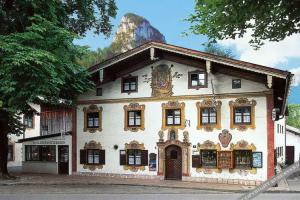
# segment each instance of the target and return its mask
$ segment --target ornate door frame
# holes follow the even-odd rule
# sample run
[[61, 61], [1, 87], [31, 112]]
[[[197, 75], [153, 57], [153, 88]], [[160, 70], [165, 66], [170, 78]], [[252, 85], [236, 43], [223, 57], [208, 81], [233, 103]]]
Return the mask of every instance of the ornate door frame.
[[182, 142], [178, 140], [168, 140], [164, 142], [159, 142], [157, 143], [158, 149], [158, 175], [163, 176], [165, 177], [166, 173], [165, 175], [166, 170], [165, 167], [166, 156], [165, 152], [167, 147], [171, 145], [174, 145], [180, 147], [182, 151], [182, 176], [190, 176], [190, 163], [191, 147], [191, 143], [187, 142]]

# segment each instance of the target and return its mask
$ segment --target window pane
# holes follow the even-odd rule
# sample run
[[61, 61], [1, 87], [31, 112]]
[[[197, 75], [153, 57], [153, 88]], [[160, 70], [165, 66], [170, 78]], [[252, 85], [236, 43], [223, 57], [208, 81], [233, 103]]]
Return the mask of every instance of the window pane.
[[134, 165], [134, 156], [133, 155], [129, 155], [128, 160], [128, 164], [130, 165]]
[[175, 110], [174, 113], [176, 115], [180, 115], [180, 110]]
[[202, 117], [202, 122], [203, 124], [207, 124], [208, 122], [208, 117]]
[[210, 116], [210, 123], [216, 123], [216, 117], [214, 116]]
[[136, 90], [136, 83], [134, 82], [132, 82], [130, 83], [131, 87], [130, 89], [132, 90]]
[[99, 151], [98, 150], [94, 150], [94, 163], [97, 163], [95, 164], [99, 163], [100, 158]]
[[250, 123], [251, 122], [250, 117], [251, 116], [244, 116], [243, 121], [244, 119], [244, 123]]
[[208, 167], [215, 167], [217, 163], [217, 155], [216, 150], [203, 150], [202, 152], [201, 150], [202, 161], [202, 165]]
[[141, 120], [142, 119], [138, 118], [136, 120], [136, 125], [139, 126], [141, 125]]
[[126, 91], [130, 90], [130, 88], [129, 83], [124, 83], [124, 90]]
[[91, 117], [88, 122], [88, 126], [91, 127], [93, 127], [93, 119]]
[[168, 117], [167, 120], [167, 124], [171, 125], [174, 124], [173, 121], [173, 117]]
[[134, 117], [133, 119], [129, 119], [129, 126], [131, 126], [135, 125], [134, 122]]
[[200, 73], [199, 75], [198, 73], [199, 80], [204, 80], [205, 78], [205, 74], [204, 73]]
[[91, 151], [89, 151], [88, 156], [88, 162], [89, 164], [93, 164], [94, 163], [93, 158], [93, 152]]
[[94, 118], [94, 127], [99, 127], [99, 119], [98, 118]]
[[178, 117], [177, 115], [175, 118], [175, 124], [181, 124], [180, 116]]
[[135, 114], [134, 111], [130, 111], [128, 112], [129, 114], [129, 118], [134, 118]]

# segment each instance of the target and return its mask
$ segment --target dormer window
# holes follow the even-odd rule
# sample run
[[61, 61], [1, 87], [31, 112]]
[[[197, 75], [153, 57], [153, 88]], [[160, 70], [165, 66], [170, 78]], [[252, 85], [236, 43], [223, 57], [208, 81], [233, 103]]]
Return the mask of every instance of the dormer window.
[[138, 80], [137, 76], [128, 76], [130, 77], [126, 77], [122, 78], [122, 93], [126, 93], [137, 92], [138, 88]]
[[191, 72], [187, 73], [189, 74], [189, 89], [193, 89], [206, 88], [207, 86], [207, 73], [204, 71], [200, 71], [198, 70], [196, 71]]

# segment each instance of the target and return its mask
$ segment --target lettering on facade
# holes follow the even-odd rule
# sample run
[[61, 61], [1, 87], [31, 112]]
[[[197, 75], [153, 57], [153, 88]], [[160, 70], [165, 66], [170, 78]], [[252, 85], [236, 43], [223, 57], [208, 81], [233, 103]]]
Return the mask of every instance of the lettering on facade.
[[38, 145], [59, 145], [64, 144], [67, 142], [63, 141], [35, 141], [31, 144]]

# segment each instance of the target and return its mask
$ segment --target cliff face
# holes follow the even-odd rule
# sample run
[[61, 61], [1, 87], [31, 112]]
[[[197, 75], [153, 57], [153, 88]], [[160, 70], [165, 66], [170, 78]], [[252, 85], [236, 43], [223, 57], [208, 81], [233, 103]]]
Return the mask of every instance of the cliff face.
[[111, 45], [113, 49], [114, 53], [118, 54], [126, 51], [149, 41], [156, 41], [165, 43], [166, 41], [164, 35], [163, 35], [155, 28], [151, 25], [149, 21], [142, 17], [131, 13], [127, 13], [129, 14], [124, 15], [119, 25], [113, 41]]

